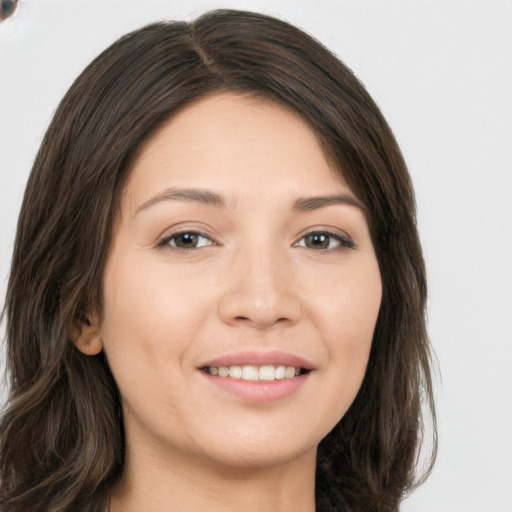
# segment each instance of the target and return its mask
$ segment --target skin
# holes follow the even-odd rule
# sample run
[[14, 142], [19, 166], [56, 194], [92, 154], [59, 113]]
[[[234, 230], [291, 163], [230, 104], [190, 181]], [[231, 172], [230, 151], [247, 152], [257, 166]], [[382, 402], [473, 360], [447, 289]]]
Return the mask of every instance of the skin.
[[[222, 92], [197, 101], [172, 118], [142, 149], [125, 188], [104, 275], [104, 309], [101, 315], [90, 311], [91, 326], [85, 325], [76, 344], [84, 353], [95, 354], [104, 349], [121, 394], [126, 440], [126, 465], [122, 479], [111, 495], [112, 512], [189, 510], [314, 511], [314, 477], [317, 445], [344, 415], [357, 393], [364, 376], [381, 299], [381, 279], [364, 212], [353, 204], [331, 204], [306, 211], [295, 211], [292, 204], [300, 198], [343, 194], [357, 200], [332, 168], [309, 126], [292, 111], [268, 101]], [[250, 402], [214, 386], [199, 367], [212, 358], [247, 350], [263, 353], [278, 350], [305, 358], [313, 367], [300, 387], [282, 399], [259, 403]], [[224, 197], [224, 207], [190, 199], [163, 199], [162, 192], [179, 188], [208, 190]], [[182, 239], [171, 237], [177, 230], [204, 234], [188, 252], [177, 247]], [[331, 233], [326, 248], [311, 247], [311, 232]], [[356, 248], [340, 243], [338, 236], [349, 240]]]

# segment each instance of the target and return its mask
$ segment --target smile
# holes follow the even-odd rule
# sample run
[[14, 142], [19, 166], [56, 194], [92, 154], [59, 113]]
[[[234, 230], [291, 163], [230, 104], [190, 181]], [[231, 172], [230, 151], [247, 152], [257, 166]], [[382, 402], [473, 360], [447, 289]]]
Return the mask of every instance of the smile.
[[290, 379], [300, 376], [307, 371], [300, 367], [280, 365], [267, 365], [256, 366], [258, 365], [246, 365], [218, 366], [207, 366], [202, 369], [212, 376], [250, 381], [268, 381]]

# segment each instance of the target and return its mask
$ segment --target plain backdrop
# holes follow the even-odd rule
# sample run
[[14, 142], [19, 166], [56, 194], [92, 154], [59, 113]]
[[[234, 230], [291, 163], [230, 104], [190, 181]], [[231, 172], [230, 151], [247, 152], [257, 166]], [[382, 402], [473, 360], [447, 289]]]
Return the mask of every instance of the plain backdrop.
[[[189, 19], [213, 8], [228, 7], [259, 11], [282, 17], [316, 36], [350, 66], [362, 80], [386, 116], [402, 148], [416, 188], [420, 231], [429, 273], [429, 331], [439, 362], [441, 376], [436, 380], [440, 443], [437, 467], [428, 482], [403, 503], [403, 512], [511, 512], [510, 490], [512, 482], [512, 28], [512, 0], [324, 0], [244, 0], [220, 1], [180, 0], [22, 0], [16, 16], [0, 24], [0, 290], [3, 304], [16, 223], [26, 180], [42, 136], [61, 97], [88, 62], [121, 35], [156, 19]], [[5, 401], [5, 386], [0, 385], [0, 403]]]

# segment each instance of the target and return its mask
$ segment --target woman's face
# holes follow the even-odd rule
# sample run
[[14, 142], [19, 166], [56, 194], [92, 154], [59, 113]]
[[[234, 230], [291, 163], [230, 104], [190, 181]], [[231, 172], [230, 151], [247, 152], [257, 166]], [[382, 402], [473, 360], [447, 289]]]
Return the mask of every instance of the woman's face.
[[339, 421], [353, 401], [363, 379], [381, 299], [380, 273], [362, 207], [351, 191], [332, 170], [311, 130], [296, 114], [271, 102], [225, 93], [206, 97], [181, 111], [148, 142], [136, 162], [125, 189], [104, 276], [104, 309], [99, 329], [103, 346], [121, 395], [128, 452], [151, 453], [157, 457], [188, 457], [240, 467], [259, 467], [279, 464], [314, 451], [318, 443]]

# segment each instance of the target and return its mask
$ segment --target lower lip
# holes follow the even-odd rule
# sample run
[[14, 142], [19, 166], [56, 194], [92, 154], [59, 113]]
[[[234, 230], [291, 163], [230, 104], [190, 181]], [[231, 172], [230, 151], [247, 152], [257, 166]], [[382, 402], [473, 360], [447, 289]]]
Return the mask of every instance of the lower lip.
[[200, 371], [209, 382], [230, 393], [247, 401], [257, 403], [271, 402], [283, 399], [291, 395], [299, 389], [307, 380], [309, 373], [303, 374], [293, 378], [275, 380], [271, 381], [251, 381], [226, 377], [213, 376], [204, 371]]

